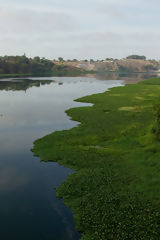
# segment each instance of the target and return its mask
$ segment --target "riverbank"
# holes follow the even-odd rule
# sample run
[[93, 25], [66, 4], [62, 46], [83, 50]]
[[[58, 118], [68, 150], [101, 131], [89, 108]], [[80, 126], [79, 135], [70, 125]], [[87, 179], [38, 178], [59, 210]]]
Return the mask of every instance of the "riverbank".
[[99, 72], [91, 71], [82, 71], [76, 70], [78, 71], [56, 71], [43, 74], [22, 74], [24, 73], [19, 74], [15, 73], [11, 74], [0, 74], [0, 78], [13, 78], [18, 77], [16, 78], [21, 77], [67, 77], [82, 76], [88, 74], [94, 74]]
[[74, 216], [77, 230], [83, 232], [82, 239], [89, 240], [111, 239], [115, 240], [142, 239], [159, 239], [160, 233], [160, 210], [159, 206], [160, 200], [160, 173], [159, 175], [160, 163], [159, 120], [159, 109], [160, 83], [160, 79], [152, 79], [133, 85], [127, 85], [124, 87], [117, 87], [112, 89], [108, 92], [87, 96], [76, 101], [82, 102], [93, 103], [93, 107], [82, 107], [68, 110], [67, 113], [73, 120], [81, 122], [78, 126], [70, 130], [55, 132], [40, 139], [35, 142], [33, 152], [44, 161], [55, 161], [76, 171], [67, 178], [57, 190], [58, 197], [62, 197], [66, 205], [72, 209]]
[[[81, 71], [77, 69], [78, 70], [68, 71], [56, 71], [50, 72], [43, 74], [30, 74], [20, 73], [4, 74], [0, 74], [0, 79], [3, 78], [14, 78], [25, 77], [23, 78], [30, 77], [74, 77], [85, 76], [89, 77], [89, 76], [93, 77], [98, 76], [98, 78], [106, 80], [122, 80], [129, 76], [133, 78], [132, 81], [127, 82], [127, 84], [130, 83], [136, 83], [137, 81], [141, 81], [150, 77], [155, 77], [159, 76], [159, 72], [127, 72], [109, 71], [92, 71], [94, 70], [89, 71], [81, 70]], [[139, 79], [137, 80], [138, 77], [136, 76], [142, 76], [142, 79]]]
[[136, 83], [145, 79], [154, 78], [159, 76], [159, 74], [160, 73], [156, 72], [136, 73], [134, 72], [131, 73], [107, 71], [80, 71], [76, 70], [78, 71], [58, 71], [50, 73], [44, 74], [22, 74], [24, 73], [18, 74], [0, 74], [0, 80], [4, 78], [23, 78], [40, 77], [81, 77], [79, 76], [85, 77], [94, 78], [102, 80], [122, 80], [126, 83], [124, 84], [131, 84]]
[[[11, 74], [0, 74], [0, 78], [5, 78], [3, 77], [7, 78], [20, 77], [45, 77], [60, 76], [78, 76], [84, 72], [76, 71], [71, 72], [65, 71], [54, 71], [56, 72], [51, 72], [43, 74], [22, 74], [24, 73], [18, 74], [15, 73]], [[87, 72], [85, 73], [89, 73], [91, 72]]]

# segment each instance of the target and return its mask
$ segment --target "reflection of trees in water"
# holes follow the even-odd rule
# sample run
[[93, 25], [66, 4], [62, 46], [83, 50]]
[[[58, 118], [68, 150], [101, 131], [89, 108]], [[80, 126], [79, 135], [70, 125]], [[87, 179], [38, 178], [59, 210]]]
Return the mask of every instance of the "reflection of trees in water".
[[[154, 73], [121, 73], [111, 72], [105, 73], [107, 72], [100, 72], [102, 73], [94, 74], [90, 74], [84, 75], [84, 77], [95, 78], [98, 80], [121, 80], [125, 81], [126, 84], [139, 82], [140, 81], [158, 76], [158, 74]], [[28, 79], [24, 78], [26, 79], [14, 79], [6, 81], [7, 80], [0, 80], [0, 90], [13, 91], [25, 91], [30, 88], [33, 87], [39, 87], [43, 85], [48, 85], [56, 81], [52, 80], [36, 80]], [[63, 86], [63, 82], [59, 82], [58, 84]], [[77, 83], [77, 81], [74, 82]]]
[[5, 81], [0, 81], [0, 90], [13, 91], [25, 91], [30, 88], [33, 87], [40, 87], [42, 85], [48, 85], [52, 83], [53, 82], [55, 81], [51, 80], [39, 80], [23, 79], [17, 79], [19, 80]]
[[159, 76], [155, 73], [123, 73], [111, 72], [105, 73], [107, 72], [101, 72], [103, 73], [93, 74], [94, 75], [89, 74], [88, 77], [95, 77], [96, 79], [103, 80], [123, 80], [127, 83], [132, 83], [141, 81], [147, 79]]

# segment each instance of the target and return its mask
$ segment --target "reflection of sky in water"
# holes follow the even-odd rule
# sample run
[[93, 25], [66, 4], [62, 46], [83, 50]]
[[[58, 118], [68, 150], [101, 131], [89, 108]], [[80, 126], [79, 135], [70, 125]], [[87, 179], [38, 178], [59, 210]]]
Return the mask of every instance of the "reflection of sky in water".
[[[0, 192], [7, 191], [12, 191], [28, 183], [28, 180], [26, 176], [19, 172], [17, 170], [15, 167], [6, 167], [8, 168], [4, 168], [0, 169]], [[17, 177], [18, 175], [18, 179]]]
[[71, 212], [63, 204], [61, 200], [56, 198], [56, 194], [54, 188], [62, 182], [72, 170], [64, 168], [55, 163], [43, 163], [31, 153], [30, 149], [34, 140], [55, 130], [66, 129], [76, 126], [76, 122], [70, 121], [68, 116], [64, 112], [67, 108], [85, 105], [85, 104], [73, 102], [73, 100], [82, 96], [98, 92], [104, 91], [109, 87], [121, 85], [121, 81], [98, 81], [94, 79], [80, 78], [53, 78], [56, 82], [38, 87], [33, 86], [25, 91], [11, 91], [1, 90], [0, 93], [0, 176], [0, 214], [1, 238], [7, 240], [13, 239], [34, 240], [47, 240], [51, 239], [59, 240], [63, 239], [67, 240], [72, 239], [76, 240], [80, 236], [75, 232]]
[[[67, 108], [87, 105], [82, 103], [73, 102], [73, 98], [74, 99], [78, 98], [87, 94], [91, 94], [95, 92], [101, 92], [107, 89], [107, 87], [111, 87], [120, 84], [120, 81], [98, 81], [94, 79], [80, 78], [53, 78], [62, 82], [64, 82], [63, 85], [58, 85], [60, 84], [54, 82], [49, 85], [44, 85], [40, 87], [35, 87], [29, 88], [26, 92], [22, 91], [10, 91], [8, 92], [4, 91], [0, 91], [0, 114], [3, 114], [0, 118], [0, 130], [1, 132], [0, 145], [3, 146], [3, 152], [7, 147], [7, 151], [13, 151], [19, 149], [24, 149], [26, 144], [29, 145], [37, 138], [57, 129], [66, 129], [76, 125], [76, 123], [70, 121], [68, 116], [64, 112]], [[13, 138], [10, 136], [14, 136]]]

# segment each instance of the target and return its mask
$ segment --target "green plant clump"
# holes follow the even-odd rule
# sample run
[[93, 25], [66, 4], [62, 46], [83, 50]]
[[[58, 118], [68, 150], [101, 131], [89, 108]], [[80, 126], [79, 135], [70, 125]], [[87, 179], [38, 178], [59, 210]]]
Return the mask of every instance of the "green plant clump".
[[57, 195], [62, 198], [67, 206], [71, 208], [74, 214], [76, 229], [82, 233], [82, 240], [155, 240], [160, 239], [160, 144], [159, 140], [160, 128], [160, 78], [146, 81], [133, 85], [128, 85], [111, 89], [110, 91], [81, 98], [76, 101], [82, 102], [93, 103], [93, 107], [81, 107], [68, 110], [67, 113], [72, 119], [80, 122], [79, 126], [69, 130], [55, 132], [40, 139], [35, 142], [33, 151], [35, 155], [39, 156], [42, 161], [55, 161], [63, 165], [71, 168], [75, 170], [57, 189]]

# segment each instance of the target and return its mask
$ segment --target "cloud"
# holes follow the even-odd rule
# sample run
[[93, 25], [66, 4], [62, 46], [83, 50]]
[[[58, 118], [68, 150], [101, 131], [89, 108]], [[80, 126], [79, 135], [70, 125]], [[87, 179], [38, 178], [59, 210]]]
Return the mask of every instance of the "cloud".
[[107, 4], [107, 6], [105, 3], [105, 5], [101, 7], [98, 9], [99, 13], [104, 14], [106, 17], [113, 18], [123, 19], [127, 17], [127, 15], [123, 9], [121, 9], [117, 6], [111, 4]]
[[61, 56], [65, 58], [97, 58], [112, 57], [119, 58], [135, 52], [153, 57], [158, 57], [159, 37], [157, 33], [159, 29], [159, 23], [160, 17], [159, 12], [160, 2], [157, 0], [136, 0], [132, 1], [124, 0], [83, 0], [79, 1], [71, 0], [22, 0], [1, 0], [0, 17], [0, 50], [1, 54], [21, 54], [25, 53], [30, 56], [38, 55], [48, 57], [52, 59]]
[[54, 10], [31, 9], [11, 8], [6, 8], [4, 7], [0, 9], [0, 28], [1, 34], [14, 35], [26, 35], [31, 34], [36, 35], [41, 34], [39, 35], [48, 34], [46, 33], [73, 31], [75, 27], [74, 22], [71, 16], [66, 13], [54, 11]]

